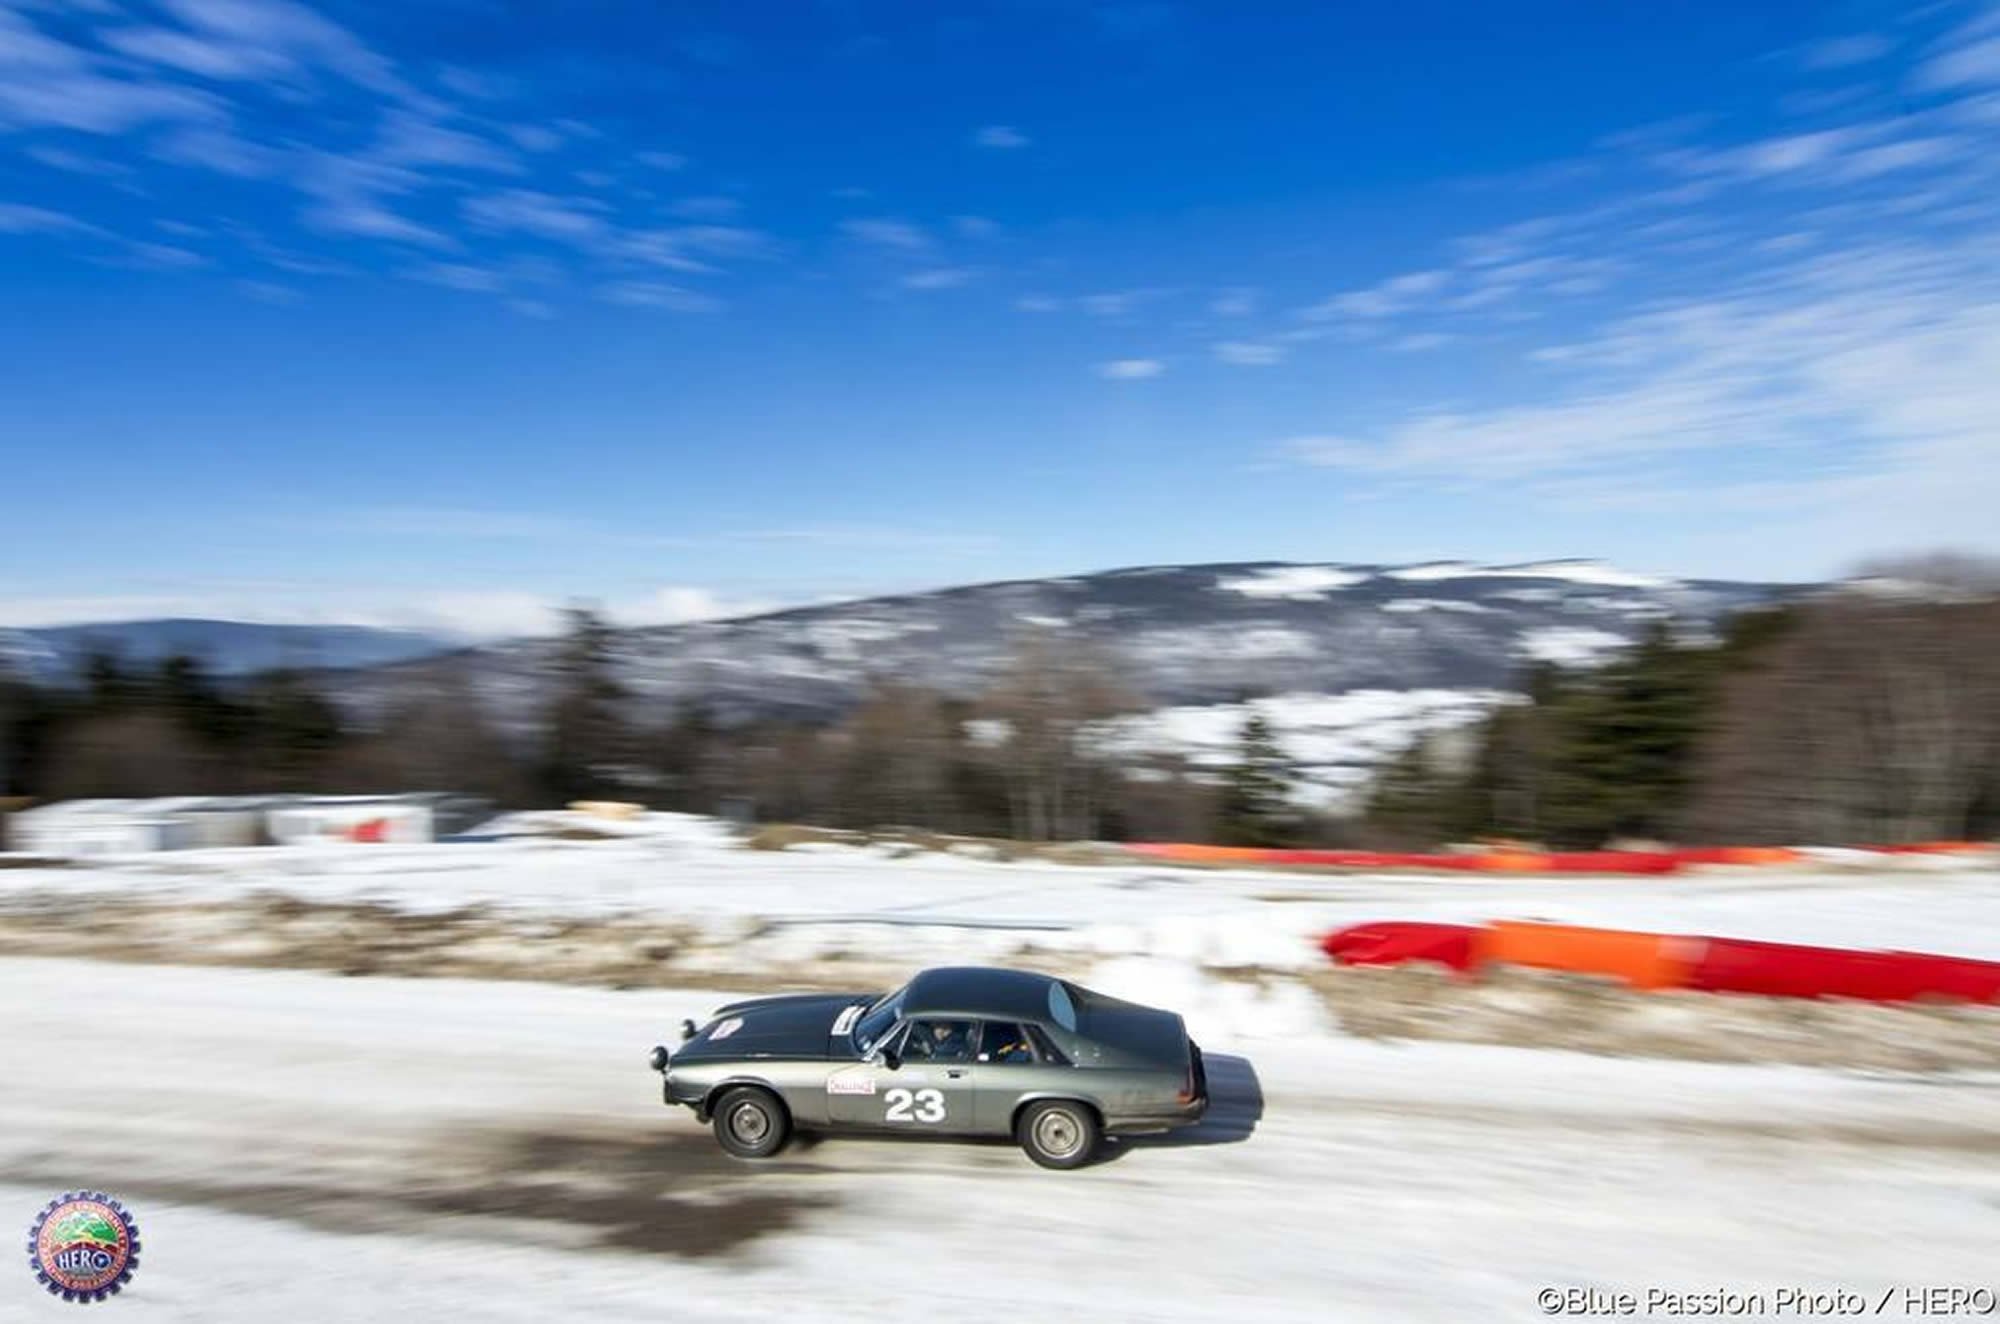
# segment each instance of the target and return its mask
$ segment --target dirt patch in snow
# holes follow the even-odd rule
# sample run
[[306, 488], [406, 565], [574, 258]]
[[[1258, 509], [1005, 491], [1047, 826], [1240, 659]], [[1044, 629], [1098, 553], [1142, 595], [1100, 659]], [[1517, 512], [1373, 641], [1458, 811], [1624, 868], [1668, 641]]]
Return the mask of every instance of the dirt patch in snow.
[[[814, 1169], [781, 1159], [749, 1165], [730, 1158], [706, 1134], [664, 1135], [550, 1129], [455, 1135], [414, 1156], [408, 1168], [374, 1186], [288, 1180], [253, 1182], [134, 1173], [121, 1177], [119, 1190], [146, 1202], [191, 1204], [347, 1234], [417, 1233], [470, 1240], [550, 1243], [696, 1259], [736, 1255], [836, 1202], [821, 1190], [802, 1191], [791, 1177]], [[59, 1189], [74, 1176], [28, 1168], [0, 1172], [8, 1181]]]
[[[273, 892], [214, 902], [151, 900], [114, 895], [42, 894], [14, 898], [0, 908], [0, 956], [77, 957], [140, 963], [324, 970], [355, 976], [505, 979], [630, 989], [697, 986], [727, 991], [847, 991], [896, 987], [924, 963], [936, 964], [941, 953], [914, 951], [901, 961], [848, 951], [839, 936], [828, 937], [802, 955], [797, 947], [770, 947], [784, 926], [749, 916], [719, 930], [645, 914], [589, 917], [537, 914], [476, 905], [422, 914], [370, 902], [319, 903]], [[1007, 953], [1006, 964], [1074, 975], [1075, 953], [1045, 950], [1025, 940]]]
[[1382, 968], [1330, 968], [1305, 976], [1346, 1033], [1369, 1038], [1438, 1040], [1562, 1049], [1607, 1055], [1925, 1073], [2000, 1069], [2000, 1007], [1942, 1003], [1887, 1005], [1845, 1000], [1807, 1000], [1685, 992], [1637, 992], [1608, 980], [1506, 967], [1473, 981], [1428, 965]]

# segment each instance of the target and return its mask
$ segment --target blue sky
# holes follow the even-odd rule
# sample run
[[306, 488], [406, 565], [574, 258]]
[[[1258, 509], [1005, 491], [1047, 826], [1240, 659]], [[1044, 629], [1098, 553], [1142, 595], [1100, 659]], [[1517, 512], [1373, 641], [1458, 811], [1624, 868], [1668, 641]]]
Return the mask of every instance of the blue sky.
[[1866, 554], [1943, 545], [2000, 550], [2000, 10], [1962, 3], [1546, 4], [792, 3], [778, 5], [217, 0], [0, 0], [0, 434], [9, 499], [0, 624], [172, 613], [390, 622], [496, 633], [542, 626], [550, 603], [589, 596], [628, 620], [665, 620], [880, 591], [1175, 561], [1603, 558], [1640, 571], [1785, 579], [1838, 573]]

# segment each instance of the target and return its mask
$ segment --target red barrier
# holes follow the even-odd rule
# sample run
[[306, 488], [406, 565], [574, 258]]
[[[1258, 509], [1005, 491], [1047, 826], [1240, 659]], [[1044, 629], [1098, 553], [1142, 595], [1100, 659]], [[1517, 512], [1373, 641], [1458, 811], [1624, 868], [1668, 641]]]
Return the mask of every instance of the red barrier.
[[1553, 872], [1611, 873], [1655, 875], [1676, 872], [1681, 866], [1681, 861], [1671, 852], [1601, 851], [1561, 853], [1545, 857], [1545, 868]]
[[1922, 963], [1917, 967], [1925, 985], [1923, 996], [1978, 1002], [2000, 1002], [2000, 962], [1994, 962], [1919, 953], [1892, 952], [1888, 954], [1906, 961]]
[[1960, 841], [1933, 841], [1927, 842], [1869, 845], [1859, 848], [1881, 853], [1900, 854], [1958, 854], [1982, 851], [1990, 848], [1987, 843]]
[[1863, 951], [1713, 938], [1689, 977], [1688, 987], [1698, 990], [1809, 998], [1835, 997], [1890, 1002], [1909, 1001], [1928, 997], [1989, 1002], [2000, 997], [2000, 964], [1918, 953]]
[[1379, 922], [1359, 925], [1327, 934], [1321, 941], [1321, 949], [1339, 965], [1386, 965], [1414, 961], [1433, 961], [1460, 972], [1471, 971], [1475, 962], [1475, 940], [1480, 930], [1473, 926], [1411, 922]]

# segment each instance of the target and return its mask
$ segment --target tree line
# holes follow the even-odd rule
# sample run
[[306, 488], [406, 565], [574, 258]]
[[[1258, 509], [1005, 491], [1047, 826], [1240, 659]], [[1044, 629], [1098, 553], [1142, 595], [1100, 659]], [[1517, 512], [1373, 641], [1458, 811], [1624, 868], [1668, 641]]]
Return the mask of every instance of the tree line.
[[575, 609], [551, 654], [528, 729], [495, 724], [463, 658], [428, 662], [383, 712], [342, 712], [313, 673], [287, 668], [223, 682], [190, 656], [135, 666], [106, 651], [87, 656], [74, 683], [42, 686], [0, 670], [0, 797], [68, 798], [287, 792], [463, 791], [522, 808], [606, 797], [747, 820], [864, 828], [898, 826], [1030, 840], [1135, 839], [1419, 848], [1493, 838], [1581, 848], [1622, 841], [1843, 842], [1992, 837], [2000, 823], [2000, 577], [1982, 566], [1923, 564], [1927, 592], [1836, 593], [1736, 615], [1708, 634], [1662, 620], [1603, 666], [1535, 666], [1519, 677], [1519, 699], [1496, 708], [1474, 727], [1421, 740], [1382, 767], [1343, 812], [1300, 808], [1297, 773], [1272, 725], [1250, 706], [1231, 757], [1220, 767], [1106, 740], [1107, 724], [1145, 709], [1127, 671], [1109, 651], [1054, 630], [1027, 634], [979, 692], [956, 696], [884, 678], [838, 719], [725, 721], [701, 703], [650, 705], [621, 679], [611, 629], [593, 612]]
[[1702, 637], [1662, 621], [1605, 666], [1588, 669], [1535, 668], [1521, 679], [1522, 701], [1494, 709], [1455, 750], [1438, 740], [1420, 741], [1379, 772], [1357, 822], [1368, 835], [1397, 845], [1508, 838], [1582, 849], [1626, 840], [1761, 844], [1991, 839], [2000, 827], [2000, 572], [1975, 562], [1927, 560], [1879, 566], [1864, 586], [1729, 618], [1715, 637]]

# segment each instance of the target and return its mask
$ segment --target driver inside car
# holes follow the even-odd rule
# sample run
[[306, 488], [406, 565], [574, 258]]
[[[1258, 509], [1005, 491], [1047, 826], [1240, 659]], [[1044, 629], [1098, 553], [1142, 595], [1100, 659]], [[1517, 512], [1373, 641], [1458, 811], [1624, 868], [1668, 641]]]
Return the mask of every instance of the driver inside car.
[[980, 1054], [980, 1060], [997, 1063], [1024, 1063], [1033, 1061], [1032, 1051], [1023, 1033], [1018, 1026], [1003, 1026], [988, 1023], [986, 1034], [986, 1050]]
[[957, 1021], [934, 1021], [919, 1027], [910, 1037], [905, 1056], [924, 1060], [941, 1061], [963, 1060], [967, 1055], [969, 1044], [969, 1023]]

